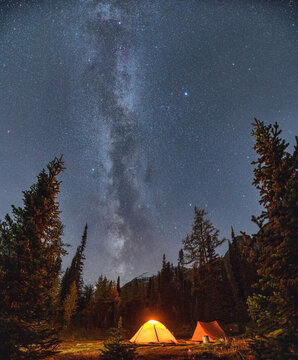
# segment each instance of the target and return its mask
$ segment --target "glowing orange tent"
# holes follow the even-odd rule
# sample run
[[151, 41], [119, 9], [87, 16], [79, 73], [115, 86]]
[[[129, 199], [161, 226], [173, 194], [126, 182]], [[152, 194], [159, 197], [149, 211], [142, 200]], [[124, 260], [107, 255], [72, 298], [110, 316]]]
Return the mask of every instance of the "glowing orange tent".
[[210, 322], [202, 322], [198, 321], [197, 324], [195, 331], [191, 340], [194, 341], [201, 341], [203, 340], [203, 336], [208, 336], [210, 342], [214, 342], [217, 339], [222, 339], [226, 337], [225, 333], [223, 330], [216, 321]]
[[138, 344], [155, 343], [173, 343], [177, 344], [177, 341], [170, 331], [161, 323], [155, 320], [149, 320], [149, 321], [142, 325], [140, 329], [137, 332], [130, 340], [130, 342]]

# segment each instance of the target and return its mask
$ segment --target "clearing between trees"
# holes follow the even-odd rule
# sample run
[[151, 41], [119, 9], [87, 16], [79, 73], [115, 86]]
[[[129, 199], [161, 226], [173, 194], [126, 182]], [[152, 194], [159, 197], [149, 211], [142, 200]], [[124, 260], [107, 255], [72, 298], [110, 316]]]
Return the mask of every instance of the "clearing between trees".
[[[206, 344], [192, 343], [189, 341], [179, 340], [177, 345], [164, 345], [160, 344], [144, 345], [138, 345], [136, 348], [136, 360], [168, 360], [173, 359], [177, 360], [202, 359], [211, 360], [215, 359], [228, 360], [252, 360], [253, 358], [248, 355], [248, 347], [246, 341], [242, 339], [234, 340], [229, 344]], [[101, 351], [104, 347], [104, 341], [90, 341], [86, 340], [82, 341], [76, 341], [71, 340], [62, 342], [57, 350], [61, 351], [54, 357], [50, 357], [45, 360], [98, 360]]]

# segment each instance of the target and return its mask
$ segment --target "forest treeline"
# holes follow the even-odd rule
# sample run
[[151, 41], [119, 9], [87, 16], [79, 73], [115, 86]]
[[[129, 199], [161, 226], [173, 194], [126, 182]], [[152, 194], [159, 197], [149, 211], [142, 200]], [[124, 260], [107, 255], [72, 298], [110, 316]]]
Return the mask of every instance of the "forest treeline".
[[196, 321], [218, 321], [222, 326], [229, 325], [227, 329], [242, 330], [249, 324], [250, 348], [256, 358], [292, 359], [296, 351], [297, 337], [297, 273], [298, 193], [297, 178], [298, 156], [297, 139], [293, 154], [286, 151], [288, 144], [281, 138], [278, 124], [266, 125], [256, 119], [252, 133], [255, 139], [255, 149], [258, 157], [254, 164], [254, 185], [260, 192], [261, 215], [252, 218], [258, 226], [258, 233], [251, 235], [243, 234], [236, 236], [232, 230], [227, 253], [221, 258], [216, 250], [227, 240], [219, 238], [219, 232], [210, 221], [206, 212], [196, 207], [192, 228], [182, 241], [177, 265], [172, 265], [163, 254], [160, 271], [154, 276], [137, 278], [121, 286], [120, 279], [113, 281], [100, 274], [96, 284], [86, 285], [83, 280], [84, 253], [88, 240], [88, 225], [84, 228], [81, 241], [68, 268], [62, 274], [61, 265], [63, 256], [66, 252], [62, 239], [63, 231], [57, 199], [60, 188], [58, 177], [64, 166], [62, 158], [56, 158], [38, 175], [36, 184], [23, 193], [23, 207], [12, 207], [12, 214], [5, 217], [0, 224], [0, 359], [40, 359], [53, 354], [58, 343], [61, 332], [78, 330], [88, 332], [104, 330], [116, 325], [121, 316], [125, 328], [135, 329], [150, 318], [155, 318], [180, 331], [183, 326], [194, 328]]
[[[80, 245], [71, 265], [66, 271], [61, 283], [61, 294], [60, 301], [62, 314], [61, 318], [67, 326], [77, 329], [83, 327], [90, 330], [98, 328], [107, 329], [116, 325], [121, 315], [124, 327], [132, 329], [136, 329], [144, 322], [152, 318], [156, 318], [172, 327], [178, 329], [184, 326], [193, 328], [197, 320], [206, 321], [218, 320], [222, 325], [236, 323], [241, 327], [249, 320], [246, 303], [246, 299], [252, 292], [252, 284], [256, 282], [257, 277], [255, 266], [247, 261], [241, 249], [243, 237], [233, 235], [228, 251], [224, 257], [220, 257], [214, 253], [203, 265], [196, 264], [191, 267], [185, 265], [185, 250], [181, 249], [179, 253], [178, 265], [176, 266], [167, 261], [164, 254], [161, 269], [157, 275], [149, 277], [139, 277], [120, 287], [120, 277], [117, 282], [112, 281], [101, 275], [95, 285], [84, 285], [79, 280], [81, 276], [81, 268], [75, 266], [81, 261], [76, 257], [80, 252]], [[194, 221], [194, 229], [202, 224]], [[200, 213], [199, 209], [195, 208], [195, 214]]]

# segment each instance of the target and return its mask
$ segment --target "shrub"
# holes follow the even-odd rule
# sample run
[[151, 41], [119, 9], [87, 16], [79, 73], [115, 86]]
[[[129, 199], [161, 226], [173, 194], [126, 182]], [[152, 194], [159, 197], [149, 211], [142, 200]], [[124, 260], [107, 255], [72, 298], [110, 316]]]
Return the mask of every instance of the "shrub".
[[120, 318], [117, 328], [111, 329], [111, 336], [109, 342], [104, 342], [104, 349], [100, 351], [103, 353], [99, 356], [99, 360], [136, 360], [135, 351], [135, 345], [129, 344], [123, 342], [123, 335], [122, 322]]

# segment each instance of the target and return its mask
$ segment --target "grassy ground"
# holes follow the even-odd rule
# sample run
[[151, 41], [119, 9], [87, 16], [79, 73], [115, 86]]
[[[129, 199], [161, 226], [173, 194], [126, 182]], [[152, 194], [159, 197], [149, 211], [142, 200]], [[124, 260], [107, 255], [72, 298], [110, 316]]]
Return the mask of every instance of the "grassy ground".
[[[211, 345], [206, 346], [202, 344], [197, 344], [181, 340], [178, 345], [151, 345], [137, 346], [137, 360], [168, 360], [172, 359], [179, 360], [202, 359], [211, 360], [215, 359], [228, 360], [251, 360], [247, 354], [245, 342], [240, 340], [236, 342], [228, 349], [220, 345]], [[100, 353], [100, 349], [103, 349], [103, 341], [64, 341], [59, 348], [60, 353], [56, 356], [48, 359], [49, 360], [97, 360]]]

